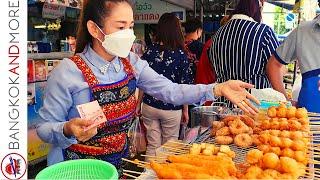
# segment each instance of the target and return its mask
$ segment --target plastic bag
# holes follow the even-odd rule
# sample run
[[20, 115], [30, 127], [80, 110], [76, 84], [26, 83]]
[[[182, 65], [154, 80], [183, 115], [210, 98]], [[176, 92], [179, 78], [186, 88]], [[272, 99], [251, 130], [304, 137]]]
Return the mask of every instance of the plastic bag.
[[132, 124], [128, 132], [128, 135], [130, 144], [129, 148], [130, 152], [130, 156], [133, 157], [136, 155], [137, 155], [137, 153], [146, 151], [146, 130], [142, 122], [139, 118], [136, 118]]

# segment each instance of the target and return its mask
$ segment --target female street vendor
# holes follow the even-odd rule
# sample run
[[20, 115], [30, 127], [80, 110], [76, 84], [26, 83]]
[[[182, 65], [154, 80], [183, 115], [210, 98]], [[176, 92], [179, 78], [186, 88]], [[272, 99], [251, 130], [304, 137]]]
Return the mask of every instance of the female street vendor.
[[[84, 2], [77, 37], [76, 55], [69, 59], [64, 59], [57, 68], [53, 70], [48, 82], [43, 106], [40, 111], [41, 120], [37, 126], [37, 133], [42, 140], [52, 145], [48, 158], [48, 165], [71, 159], [97, 158], [109, 162], [121, 170], [121, 158], [128, 156], [127, 132], [134, 118], [136, 103], [134, 92], [136, 87], [153, 96], [166, 102], [178, 105], [214, 100], [217, 96], [224, 96], [248, 113], [254, 113], [258, 110], [249, 102], [252, 100], [259, 103], [254, 97], [247, 92], [244, 88], [252, 88], [252, 85], [239, 81], [229, 81], [221, 84], [203, 85], [181, 85], [173, 83], [163, 76], [158, 74], [149, 67], [147, 62], [130, 52], [135, 36], [133, 30], [133, 11], [129, 0], [89, 0]], [[87, 131], [82, 130], [91, 124], [90, 120], [80, 119], [76, 106], [97, 100], [108, 121]]]

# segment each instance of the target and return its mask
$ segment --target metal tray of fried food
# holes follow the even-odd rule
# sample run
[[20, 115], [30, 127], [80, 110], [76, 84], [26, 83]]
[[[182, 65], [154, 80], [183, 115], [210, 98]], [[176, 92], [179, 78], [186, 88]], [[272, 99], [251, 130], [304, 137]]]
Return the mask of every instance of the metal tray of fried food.
[[[245, 148], [239, 147], [232, 143], [233, 144], [228, 145], [232, 151], [233, 150], [236, 154], [236, 158], [235, 156], [234, 161], [236, 164], [240, 164], [245, 163], [245, 160], [247, 152], [251, 150], [257, 148], [254, 146], [252, 146], [248, 148]], [[216, 144], [215, 141], [214, 137], [211, 137], [210, 130], [208, 130], [200, 136], [196, 137], [198, 138], [193, 141], [195, 143], [208, 143], [218, 145], [220, 144]], [[314, 174], [305, 174], [305, 176], [299, 178], [302, 179], [320, 179], [315, 177], [314, 178]], [[309, 164], [309, 169], [314, 169], [314, 164]], [[312, 173], [320, 174], [319, 170], [316, 170]], [[312, 160], [314, 160], [313, 156], [313, 152], [310, 152], [310, 157], [311, 155]]]

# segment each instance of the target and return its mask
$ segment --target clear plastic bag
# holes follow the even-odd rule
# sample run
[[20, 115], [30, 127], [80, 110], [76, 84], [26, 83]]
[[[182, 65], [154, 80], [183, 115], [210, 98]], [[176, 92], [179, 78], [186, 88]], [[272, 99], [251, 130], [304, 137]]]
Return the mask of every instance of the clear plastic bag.
[[137, 117], [132, 124], [128, 132], [129, 142], [130, 142], [129, 146], [130, 152], [130, 156], [133, 157], [138, 153], [146, 151], [146, 132], [143, 124], [141, 120]]

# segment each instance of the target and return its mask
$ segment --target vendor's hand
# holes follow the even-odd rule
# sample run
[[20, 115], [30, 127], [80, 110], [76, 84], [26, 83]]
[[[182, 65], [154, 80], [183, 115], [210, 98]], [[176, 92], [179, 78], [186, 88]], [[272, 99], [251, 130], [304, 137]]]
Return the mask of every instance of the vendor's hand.
[[254, 86], [250, 84], [237, 80], [229, 80], [229, 81], [219, 84], [216, 85], [214, 89], [214, 95], [217, 96], [223, 96], [225, 97], [244, 111], [244, 112], [253, 114], [254, 115], [258, 112], [257, 108], [251, 104], [250, 100], [254, 101], [255, 103], [260, 104], [260, 102], [245, 89], [250, 89], [254, 87]]
[[75, 118], [70, 120], [64, 124], [64, 132], [65, 136], [75, 136], [78, 141], [83, 142], [87, 141], [88, 140], [97, 134], [97, 126], [94, 127], [86, 131], [84, 131], [84, 129], [94, 123], [90, 120], [86, 120], [78, 118]]
[[182, 113], [181, 124], [183, 124], [187, 125], [189, 121], [189, 115], [188, 110], [182, 110]]
[[137, 117], [141, 117], [142, 116], [141, 111], [141, 109], [142, 103], [137, 103], [136, 110], [135, 109], [135, 114]]

